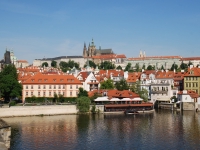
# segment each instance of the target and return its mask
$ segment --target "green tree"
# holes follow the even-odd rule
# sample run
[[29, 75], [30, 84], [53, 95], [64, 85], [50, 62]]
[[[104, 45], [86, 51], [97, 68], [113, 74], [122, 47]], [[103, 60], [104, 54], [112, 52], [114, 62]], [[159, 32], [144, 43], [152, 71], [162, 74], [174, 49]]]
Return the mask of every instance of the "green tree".
[[122, 79], [121, 80], [115, 83], [115, 85], [116, 89], [121, 91], [124, 90], [128, 90], [129, 88], [128, 84], [127, 84], [126, 80]]
[[55, 92], [54, 95], [53, 102], [57, 102], [58, 96]]
[[126, 66], [124, 71], [129, 71], [131, 68], [131, 63], [128, 63], [127, 66]]
[[[96, 68], [97, 65], [93, 62], [94, 61], [89, 60], [89, 66], [93, 68]], [[85, 63], [84, 68], [87, 66], [87, 61], [86, 64]]]
[[109, 69], [115, 69], [115, 65], [113, 64], [109, 61], [103, 61], [105, 62], [101, 62], [100, 67], [99, 65], [100, 69], [108, 70]]
[[42, 67], [48, 67], [48, 63], [47, 62], [43, 62], [42, 65]]
[[173, 71], [174, 69], [177, 70], [178, 69], [178, 65], [174, 63], [173, 65], [172, 63], [172, 66], [170, 70]]
[[140, 71], [139, 63], [136, 63], [135, 68], [137, 73], [138, 72]]
[[57, 66], [57, 62], [53, 60], [51, 63], [51, 67], [52, 67], [56, 68]]
[[1, 73], [0, 71], [0, 89], [1, 95], [4, 99], [8, 101], [13, 98], [17, 97], [21, 97], [22, 93], [22, 86], [18, 81], [18, 76], [17, 71], [15, 67], [16, 66], [10, 65], [6, 65], [3, 69]]
[[189, 66], [194, 64], [190, 61], [189, 60], [188, 67], [191, 67]]
[[146, 68], [145, 64], [143, 64], [142, 69], [144, 69], [145, 71]]
[[81, 87], [79, 89], [78, 97], [84, 97], [82, 96], [88, 97], [88, 92]]
[[187, 64], [183, 63], [183, 60], [180, 66], [181, 69], [184, 70], [188, 68]]
[[147, 70], [154, 70], [154, 67], [151, 65], [150, 64], [147, 68]]
[[64, 98], [62, 94], [59, 94], [58, 97], [59, 102], [62, 103], [64, 102]]
[[137, 81], [131, 85], [130, 90], [135, 93], [138, 94], [139, 94], [140, 88], [140, 81], [139, 80]]
[[114, 89], [114, 87], [113, 80], [109, 79], [107, 80], [105, 80], [105, 81], [101, 83], [100, 88], [101, 89]]
[[140, 98], [144, 99], [142, 100], [146, 102], [148, 101], [148, 91], [146, 89], [142, 88], [139, 92], [138, 95], [139, 93]]
[[82, 97], [79, 97], [76, 99], [77, 107], [79, 110], [79, 112], [88, 112], [90, 108], [90, 103], [91, 103], [89, 98], [85, 96], [80, 96]]
[[120, 65], [115, 69], [119, 70], [122, 70], [122, 67]]

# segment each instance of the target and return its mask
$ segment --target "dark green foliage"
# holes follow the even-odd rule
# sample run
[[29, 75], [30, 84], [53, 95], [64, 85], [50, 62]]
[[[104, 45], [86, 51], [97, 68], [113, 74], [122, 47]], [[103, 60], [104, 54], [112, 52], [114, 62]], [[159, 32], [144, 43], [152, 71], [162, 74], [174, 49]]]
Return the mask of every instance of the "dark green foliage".
[[143, 64], [142, 69], [144, 69], [145, 71], [146, 68], [145, 64]]
[[122, 67], [120, 65], [115, 69], [119, 70], [122, 70]]
[[[93, 62], [94, 61], [89, 60], [89, 66], [92, 68], [96, 68], [97, 65]], [[87, 61], [86, 64], [85, 63], [84, 68], [87, 66]]]
[[124, 90], [128, 90], [129, 88], [128, 84], [127, 84], [126, 80], [122, 79], [120, 81], [115, 83], [115, 85], [116, 89], [121, 91]]
[[88, 92], [82, 88], [80, 86], [78, 96], [79, 97], [85, 96], [88, 97]]
[[15, 106], [16, 104], [16, 102], [15, 101], [11, 101], [9, 104], [9, 106]]
[[176, 103], [178, 100], [176, 96], [172, 96], [170, 99], [175, 101], [172, 103]]
[[42, 67], [48, 67], [48, 63], [47, 62], [43, 62], [42, 65]]
[[[52, 97], [33, 97], [35, 98], [31, 97], [26, 97], [25, 102], [28, 103], [45, 103], [45, 100], [49, 100], [47, 101], [52, 102], [54, 101], [54, 98]], [[62, 102], [65, 103], [75, 103], [76, 101], [76, 97], [62, 97]]]
[[161, 67], [161, 70], [164, 70], [163, 64]]
[[64, 98], [63, 95], [60, 94], [58, 98], [59, 102], [62, 103], [64, 102]]
[[95, 103], [92, 107], [91, 111], [94, 115], [96, 112], [96, 107]]
[[139, 72], [140, 70], [139, 63], [136, 63], [135, 68], [136, 70], [134, 71]]
[[77, 107], [79, 110], [79, 112], [88, 112], [90, 108], [90, 103], [91, 103], [89, 98], [85, 96], [81, 96], [83, 97], [80, 97], [76, 99]]
[[177, 70], [178, 69], [178, 65], [174, 63], [173, 65], [172, 63], [172, 66], [170, 70], [173, 71], [175, 70], [173, 69]]
[[79, 64], [71, 60], [70, 60], [67, 62], [61, 61], [59, 64], [60, 67], [63, 72], [67, 72], [67, 71], [72, 69], [74, 67], [77, 69], [79, 69]]
[[128, 63], [127, 66], [126, 66], [124, 71], [129, 71], [131, 68], [131, 63]]
[[107, 80], [101, 83], [100, 88], [101, 89], [114, 89], [114, 85], [112, 80], [110, 79]]
[[147, 70], [154, 70], [154, 67], [151, 65], [150, 64], [147, 68]]
[[51, 63], [51, 67], [52, 67], [56, 68], [57, 66], [57, 62], [53, 60]]
[[10, 99], [18, 97], [21, 97], [22, 93], [22, 85], [18, 82], [18, 78], [17, 71], [15, 67], [16, 66], [10, 65], [6, 65], [2, 71], [1, 73], [0, 71], [0, 87], [1, 95], [6, 101], [10, 101]]
[[188, 67], [191, 67], [189, 66], [194, 64], [190, 61], [189, 60]]
[[183, 60], [180, 66], [181, 69], [184, 70], [188, 68], [188, 65], [184, 63], [183, 64]]
[[100, 69], [108, 70], [109, 69], [115, 69], [115, 65], [108, 61], [103, 61], [105, 62], [101, 62], [100, 67], [99, 65]]

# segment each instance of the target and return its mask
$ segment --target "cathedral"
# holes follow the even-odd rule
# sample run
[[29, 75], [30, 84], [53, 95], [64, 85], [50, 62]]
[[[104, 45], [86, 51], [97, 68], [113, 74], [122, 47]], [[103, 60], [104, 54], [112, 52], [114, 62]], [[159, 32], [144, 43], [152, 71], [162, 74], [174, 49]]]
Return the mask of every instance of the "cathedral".
[[85, 42], [84, 44], [83, 53], [83, 57], [91, 57], [101, 55], [106, 55], [113, 54], [115, 53], [111, 50], [113, 49], [101, 49], [101, 47], [98, 48], [100, 49], [96, 49], [96, 46], [94, 44], [93, 38], [90, 46], [90, 42], [88, 47], [87, 49]]

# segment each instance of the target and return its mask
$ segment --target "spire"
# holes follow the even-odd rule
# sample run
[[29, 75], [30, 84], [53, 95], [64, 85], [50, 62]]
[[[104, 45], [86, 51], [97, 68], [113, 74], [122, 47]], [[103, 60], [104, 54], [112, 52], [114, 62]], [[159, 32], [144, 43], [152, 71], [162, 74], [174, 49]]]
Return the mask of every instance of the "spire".
[[91, 47], [92, 46], [94, 46], [94, 42], [92, 37]]

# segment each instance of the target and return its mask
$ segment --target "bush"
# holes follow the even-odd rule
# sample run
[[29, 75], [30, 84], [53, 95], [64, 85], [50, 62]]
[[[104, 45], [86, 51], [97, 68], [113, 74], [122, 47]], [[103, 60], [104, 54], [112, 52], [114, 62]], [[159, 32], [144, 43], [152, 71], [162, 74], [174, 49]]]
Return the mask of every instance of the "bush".
[[16, 101], [11, 101], [9, 104], [9, 106], [15, 106], [16, 105]]
[[83, 96], [76, 99], [77, 105], [78, 110], [79, 108], [79, 112], [88, 112], [90, 108], [90, 99], [87, 97]]

